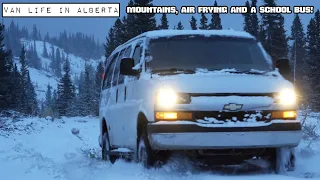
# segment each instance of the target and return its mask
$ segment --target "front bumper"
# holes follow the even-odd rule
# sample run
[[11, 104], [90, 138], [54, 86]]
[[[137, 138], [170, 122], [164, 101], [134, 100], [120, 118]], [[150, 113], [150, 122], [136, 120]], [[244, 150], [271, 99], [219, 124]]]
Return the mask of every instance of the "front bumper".
[[211, 149], [256, 148], [288, 147], [294, 147], [298, 145], [302, 137], [301, 126], [299, 121], [274, 121], [267, 123], [261, 123], [261, 125], [251, 126], [245, 126], [239, 125], [230, 127], [230, 126], [218, 124], [214, 125], [210, 125], [197, 123], [181, 123], [177, 122], [159, 123], [153, 123], [148, 125], [148, 129], [149, 141], [152, 148], [156, 150], [190, 150]]

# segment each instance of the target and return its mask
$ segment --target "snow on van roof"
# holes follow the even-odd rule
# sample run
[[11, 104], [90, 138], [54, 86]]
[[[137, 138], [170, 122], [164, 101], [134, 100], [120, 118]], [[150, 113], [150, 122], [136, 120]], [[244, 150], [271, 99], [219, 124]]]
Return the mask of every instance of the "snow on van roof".
[[220, 36], [235, 37], [244, 38], [255, 39], [255, 37], [248, 33], [244, 31], [226, 30], [152, 30], [154, 31], [149, 31], [141, 34], [129, 40], [125, 43], [121, 45], [120, 45], [110, 54], [112, 55], [120, 49], [132, 42], [140, 38], [145, 37], [153, 39], [163, 37], [168, 37], [182, 35], [194, 35], [213, 36]]
[[251, 38], [249, 39], [254, 38], [251, 34], [248, 33], [243, 31], [225, 30], [156, 30], [152, 31], [149, 31], [142, 34], [137, 37], [139, 37], [143, 36], [151, 38], [164, 37], [174, 36], [181, 35], [195, 35], [214, 36], [227, 36], [232, 37]]

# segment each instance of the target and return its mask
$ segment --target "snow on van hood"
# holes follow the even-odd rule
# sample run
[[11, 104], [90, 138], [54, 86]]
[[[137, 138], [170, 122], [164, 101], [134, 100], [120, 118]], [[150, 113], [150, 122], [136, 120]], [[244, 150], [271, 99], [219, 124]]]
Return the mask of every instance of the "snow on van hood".
[[[286, 88], [294, 88], [292, 83], [284, 79], [281, 75], [273, 76], [271, 74], [267, 75], [259, 75], [241, 74], [225, 73], [222, 72], [218, 73], [207, 73], [185, 74], [173, 75], [165, 76], [153, 75], [153, 78], [159, 79], [163, 87], [167, 88], [171, 88], [178, 92], [193, 93], [269, 93], [278, 92]], [[277, 72], [274, 73], [277, 74]]]

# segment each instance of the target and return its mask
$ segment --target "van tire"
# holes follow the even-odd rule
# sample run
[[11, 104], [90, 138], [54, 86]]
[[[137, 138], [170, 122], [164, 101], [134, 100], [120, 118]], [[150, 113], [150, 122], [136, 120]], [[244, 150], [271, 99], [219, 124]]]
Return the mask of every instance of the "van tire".
[[275, 151], [274, 158], [273, 156], [271, 164], [272, 162], [273, 169], [276, 174], [285, 174], [290, 171], [294, 171], [295, 169], [295, 157], [294, 148], [276, 148]]
[[142, 163], [143, 166], [148, 169], [154, 166], [155, 162], [155, 158], [153, 150], [152, 150], [148, 140], [147, 135], [146, 133], [142, 133], [139, 139], [138, 143], [137, 152], [136, 157], [137, 155], [137, 161], [138, 163]]
[[102, 137], [102, 160], [106, 161], [110, 161], [113, 165], [115, 163], [118, 157], [114, 155], [107, 155], [107, 152], [112, 150], [111, 149], [108, 133], [106, 132], [105, 132]]

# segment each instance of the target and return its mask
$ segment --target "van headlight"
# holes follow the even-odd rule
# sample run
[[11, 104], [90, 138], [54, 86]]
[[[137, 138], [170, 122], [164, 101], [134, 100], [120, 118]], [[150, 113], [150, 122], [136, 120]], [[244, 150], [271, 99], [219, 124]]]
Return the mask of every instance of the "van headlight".
[[294, 90], [295, 89], [285, 89], [283, 90], [275, 96], [275, 101], [276, 103], [280, 103], [282, 105], [295, 105], [296, 103], [297, 96]]
[[166, 89], [160, 89], [157, 94], [156, 97], [156, 103], [157, 105], [162, 107], [169, 108], [173, 106], [173, 105], [177, 103], [178, 97], [177, 93], [173, 90], [169, 88], [164, 88]]

